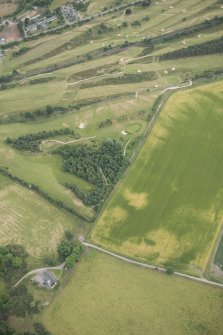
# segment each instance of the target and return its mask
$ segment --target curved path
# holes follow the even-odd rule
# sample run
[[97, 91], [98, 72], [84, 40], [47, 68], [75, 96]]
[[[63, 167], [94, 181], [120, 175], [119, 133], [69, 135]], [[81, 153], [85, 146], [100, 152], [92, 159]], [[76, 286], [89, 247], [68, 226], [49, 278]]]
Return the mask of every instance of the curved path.
[[13, 285], [13, 288], [17, 287], [21, 282], [29, 276], [32, 275], [40, 273], [47, 270], [63, 270], [64, 268], [65, 263], [59, 265], [58, 266], [52, 267], [39, 268], [31, 271], [26, 274], [18, 281]]
[[124, 148], [123, 156], [125, 157], [128, 144], [129, 144], [132, 139], [131, 137], [126, 144]]
[[160, 95], [168, 91], [169, 91], [173, 90], [172, 91], [188, 87], [192, 86], [193, 84], [192, 80], [189, 80], [189, 83], [184, 85], [179, 86], [175, 86], [169, 87], [163, 90], [159, 95]]
[[[82, 242], [82, 244], [86, 247], [92, 248], [116, 258], [125, 262], [136, 265], [141, 267], [150, 269], [155, 270], [162, 271], [160, 272], [165, 272], [167, 271], [163, 268], [152, 265], [147, 264], [142, 262], [136, 261], [123, 256], [117, 254], [106, 250], [93, 244], [86, 242]], [[200, 278], [185, 274], [178, 272], [174, 272], [175, 275], [188, 279], [205, 284], [211, 285], [217, 287], [223, 288], [223, 284], [222, 284], [215, 282], [210, 281], [204, 278]]]

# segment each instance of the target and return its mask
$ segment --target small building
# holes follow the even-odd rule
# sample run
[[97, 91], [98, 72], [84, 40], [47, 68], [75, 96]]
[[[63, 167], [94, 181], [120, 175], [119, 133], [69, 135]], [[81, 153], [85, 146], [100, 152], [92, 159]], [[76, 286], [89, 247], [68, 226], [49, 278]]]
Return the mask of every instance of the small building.
[[49, 271], [44, 271], [43, 274], [43, 285], [47, 288], [53, 289], [57, 284], [57, 280], [55, 276]]
[[50, 17], [43, 16], [39, 15], [36, 16], [30, 19], [29, 22], [27, 26], [25, 26], [25, 30], [28, 32], [34, 32], [40, 28], [46, 31], [48, 29], [48, 25], [53, 21], [57, 19], [57, 17], [58, 16], [54, 15]]
[[5, 38], [0, 38], [0, 45], [5, 45], [6, 43], [6, 42]]

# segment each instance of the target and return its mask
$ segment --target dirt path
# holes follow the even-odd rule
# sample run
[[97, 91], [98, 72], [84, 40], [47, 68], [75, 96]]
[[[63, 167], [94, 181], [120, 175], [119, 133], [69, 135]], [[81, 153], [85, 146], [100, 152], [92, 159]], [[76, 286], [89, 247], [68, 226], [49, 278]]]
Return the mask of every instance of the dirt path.
[[132, 139], [133, 138], [129, 139], [129, 140], [126, 144], [124, 148], [123, 156], [125, 157], [128, 144], [129, 144]]
[[50, 270], [63, 270], [64, 268], [65, 263], [59, 265], [58, 266], [52, 267], [39, 268], [31, 271], [26, 274], [18, 281], [13, 285], [13, 288], [18, 286], [23, 280], [30, 276], [34, 274], [42, 273], [43, 271]]
[[[141, 267], [150, 269], [162, 272], [166, 272], [167, 271], [163, 268], [147, 264], [142, 262], [136, 261], [120, 255], [114, 253], [106, 250], [102, 248], [87, 242], [82, 242], [85, 247], [87, 247], [92, 248], [116, 258], [127, 263], [133, 264]], [[207, 280], [204, 278], [200, 278], [188, 275], [178, 272], [174, 272], [175, 275], [191, 280], [201, 283], [206, 284], [217, 287], [223, 288], [223, 284], [218, 283]]]
[[64, 145], [80, 141], [85, 140], [93, 139], [97, 136], [92, 136], [94, 137], [88, 137], [74, 140], [66, 142], [64, 142], [57, 140], [52, 140], [54, 139], [50, 140], [46, 140], [41, 143], [44, 144], [48, 142], [54, 142]]
[[99, 165], [99, 170], [101, 174], [103, 179], [104, 179], [106, 186], [108, 185], [107, 179], [104, 174], [100, 166]]

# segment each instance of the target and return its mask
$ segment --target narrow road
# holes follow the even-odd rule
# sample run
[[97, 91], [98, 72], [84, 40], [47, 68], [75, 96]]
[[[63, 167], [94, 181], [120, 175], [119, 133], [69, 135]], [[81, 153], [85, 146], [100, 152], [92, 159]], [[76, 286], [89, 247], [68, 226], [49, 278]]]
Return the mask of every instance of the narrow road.
[[[147, 264], [142, 262], [136, 261], [120, 255], [114, 253], [106, 250], [102, 248], [87, 242], [82, 242], [85, 247], [89, 247], [90, 248], [95, 249], [101, 252], [109, 255], [127, 263], [136, 265], [141, 267], [150, 269], [162, 272], [166, 272], [167, 271], [163, 268], [152, 265]], [[192, 276], [178, 272], [174, 272], [175, 275], [191, 280], [201, 283], [206, 284], [217, 287], [223, 288], [223, 284], [222, 284], [215, 282], [210, 281], [204, 278], [200, 278]]]
[[40, 273], [47, 270], [63, 270], [65, 263], [59, 265], [58, 266], [52, 267], [39, 268], [31, 271], [26, 274], [18, 281], [13, 285], [13, 288], [17, 287], [23, 280], [32, 275]]

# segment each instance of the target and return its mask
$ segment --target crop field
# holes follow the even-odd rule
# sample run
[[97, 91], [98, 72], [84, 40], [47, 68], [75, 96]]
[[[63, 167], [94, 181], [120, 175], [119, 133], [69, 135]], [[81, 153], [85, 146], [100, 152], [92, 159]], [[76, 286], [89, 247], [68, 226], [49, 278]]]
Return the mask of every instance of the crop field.
[[121, 334], [149, 334], [152, 328], [152, 334], [177, 335], [202, 335], [206, 334], [221, 335], [223, 326], [222, 313], [222, 307], [223, 299], [221, 290], [202, 285], [175, 277], [167, 276], [120, 262], [109, 257], [95, 252], [89, 252], [84, 258], [67, 285], [58, 294], [50, 305], [44, 311], [41, 319], [46, 327], [55, 335], [85, 334]]
[[125, 179], [119, 186], [102, 214], [92, 235], [94, 241], [114, 250], [158, 264], [173, 262], [177, 267], [188, 266], [193, 271], [196, 266], [203, 270], [207, 262], [221, 224], [223, 211], [222, 204], [222, 150], [222, 118], [221, 107], [223, 102], [222, 87], [222, 81], [214, 84], [174, 94], [169, 100], [156, 123], [148, 139]]
[[65, 229], [70, 229], [77, 236], [83, 233], [86, 228], [83, 224], [81, 227], [79, 220], [63, 212], [51, 205], [33, 192], [13, 183], [8, 179], [0, 175], [0, 245], [15, 244], [20, 244], [25, 247], [30, 256], [37, 258], [48, 256], [55, 256], [56, 252], [56, 248], [58, 243], [62, 237]]

